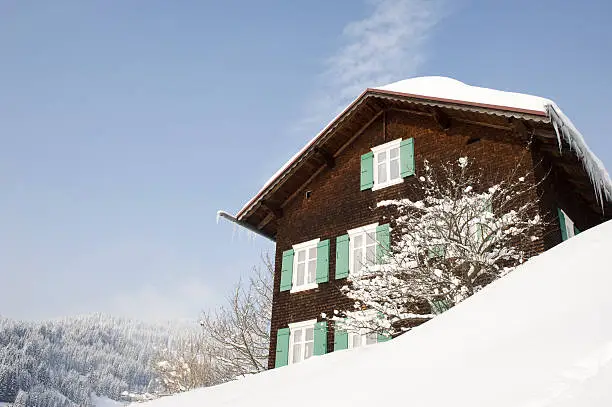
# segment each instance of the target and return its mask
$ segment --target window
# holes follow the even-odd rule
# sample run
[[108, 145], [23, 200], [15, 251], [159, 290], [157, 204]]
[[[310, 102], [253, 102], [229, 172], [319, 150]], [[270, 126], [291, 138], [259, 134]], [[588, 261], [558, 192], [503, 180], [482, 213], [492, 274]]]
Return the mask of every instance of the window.
[[290, 364], [301, 362], [313, 356], [314, 350], [314, 326], [316, 323], [316, 319], [307, 321], [289, 324], [290, 333], [289, 348], [289, 357], [288, 359]]
[[367, 333], [364, 332], [360, 333], [350, 333], [348, 340], [349, 344], [349, 348], [356, 348], [370, 345], [378, 343], [378, 334], [374, 332], [375, 333]]
[[374, 184], [372, 190], [374, 190], [397, 184], [403, 182], [400, 169], [400, 147], [401, 139], [399, 139], [374, 147], [372, 150], [374, 157], [373, 167], [374, 171]]
[[317, 287], [316, 278], [317, 256], [317, 245], [321, 239], [315, 239], [310, 241], [299, 244], [293, 246], [294, 252], [292, 280], [292, 287], [291, 292], [303, 291]]
[[376, 262], [376, 251], [378, 243], [376, 237], [376, 232], [378, 223], [375, 223], [348, 231], [350, 244], [349, 253], [349, 271], [352, 273], [356, 273], [362, 270], [366, 267], [373, 266]]

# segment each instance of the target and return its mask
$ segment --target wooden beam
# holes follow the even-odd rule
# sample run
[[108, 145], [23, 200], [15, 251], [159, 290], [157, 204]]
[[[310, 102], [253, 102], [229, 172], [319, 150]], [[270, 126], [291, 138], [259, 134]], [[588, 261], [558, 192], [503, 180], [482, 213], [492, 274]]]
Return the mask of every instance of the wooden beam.
[[272, 213], [268, 213], [268, 215], [257, 225], [257, 229], [262, 229], [275, 218], [275, 215]]
[[519, 119], [515, 118], [510, 118], [509, 121], [513, 129], [513, 132], [517, 135], [521, 137], [527, 137], [529, 133], [529, 130], [523, 121]]
[[555, 132], [553, 130], [535, 129], [535, 135], [542, 138], [552, 140], [557, 140], [557, 136]]
[[261, 200], [261, 205], [274, 215], [277, 218], [282, 218], [283, 214], [283, 212], [282, 208], [272, 203], [265, 200]]
[[334, 157], [338, 157], [345, 148], [346, 148], [358, 137], [377, 119], [384, 113], [384, 111], [380, 111], [366, 123], [357, 131], [353, 137], [352, 137], [344, 144], [334, 153]]
[[392, 111], [396, 111], [406, 113], [414, 114], [424, 116], [432, 116], [432, 113], [418, 110], [400, 108], [394, 107], [392, 107], [387, 110]]
[[432, 108], [432, 114], [435, 121], [440, 128], [445, 131], [450, 129], [451, 125], [451, 120], [449, 116], [440, 109], [436, 108]]
[[321, 147], [315, 147], [314, 149], [315, 153], [323, 159], [329, 168], [333, 168], [335, 165], [335, 160], [332, 154], [331, 155], [328, 151]]
[[481, 126], [492, 128], [509, 131], [512, 131], [513, 129], [511, 126], [507, 126], [494, 124], [483, 122], [472, 120], [461, 118], [452, 118], [457, 122]]

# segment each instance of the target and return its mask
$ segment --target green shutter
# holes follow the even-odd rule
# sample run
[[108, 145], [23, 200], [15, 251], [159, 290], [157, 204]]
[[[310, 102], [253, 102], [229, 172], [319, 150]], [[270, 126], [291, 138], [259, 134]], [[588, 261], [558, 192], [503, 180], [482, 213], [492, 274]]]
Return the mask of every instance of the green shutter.
[[414, 145], [414, 140], [415, 139], [411, 138], [406, 140], [402, 140], [400, 144], [400, 158], [401, 176], [404, 178], [415, 174], [415, 168]]
[[316, 282], [321, 283], [329, 281], [329, 250], [330, 240], [325, 240], [318, 243], [317, 248], [317, 253], [316, 276]]
[[373, 187], [373, 159], [374, 155], [372, 151], [361, 156], [361, 191], [369, 189]]
[[327, 321], [323, 321], [315, 324], [314, 331], [314, 346], [313, 355], [323, 355], [327, 353]]
[[380, 344], [380, 342], [385, 342], [391, 339], [391, 338], [388, 334], [384, 334], [378, 333], [377, 336], [377, 340]]
[[291, 289], [292, 285], [292, 274], [293, 268], [294, 250], [290, 249], [283, 252], [281, 274], [280, 291], [287, 291]]
[[348, 233], [347, 235], [343, 235], [336, 238], [336, 259], [335, 278], [337, 279], [344, 278], [348, 277], [349, 271], [349, 238]]
[[580, 233], [581, 232], [574, 224], [574, 235], [576, 235]]
[[339, 323], [336, 322], [334, 326], [334, 351], [348, 349], [348, 334], [346, 330], [341, 329]]
[[289, 328], [282, 328], [277, 330], [276, 354], [275, 363], [275, 367], [280, 367], [288, 365], [289, 345], [289, 337], [290, 333]]
[[561, 231], [562, 239], [564, 241], [568, 239], [566, 227], [565, 218], [564, 212], [559, 208], [557, 208], [559, 220], [560, 227]]
[[377, 256], [376, 256], [378, 264], [384, 264], [386, 258], [388, 257], [390, 248], [390, 229], [389, 224], [386, 224], [377, 226], [376, 231], [376, 237], [377, 245], [376, 252]]

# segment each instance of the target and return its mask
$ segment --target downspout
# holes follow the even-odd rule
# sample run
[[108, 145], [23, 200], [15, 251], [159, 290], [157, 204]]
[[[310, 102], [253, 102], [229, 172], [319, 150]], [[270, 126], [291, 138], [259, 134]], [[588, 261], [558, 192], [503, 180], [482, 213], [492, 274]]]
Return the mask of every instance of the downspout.
[[217, 220], [220, 218], [224, 218], [233, 223], [240, 226], [265, 238], [273, 242], [276, 240], [265, 234], [260, 230], [245, 222], [239, 220], [232, 215], [224, 211], [221, 210], [217, 212]]

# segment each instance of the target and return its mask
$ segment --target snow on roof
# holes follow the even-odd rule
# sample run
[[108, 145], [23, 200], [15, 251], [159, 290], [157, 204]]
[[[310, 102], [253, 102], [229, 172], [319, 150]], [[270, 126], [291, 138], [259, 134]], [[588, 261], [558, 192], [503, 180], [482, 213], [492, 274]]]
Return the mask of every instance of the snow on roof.
[[478, 104], [485, 104], [511, 108], [538, 111], [544, 113], [546, 112], [545, 106], [552, 103], [551, 100], [536, 96], [526, 94], [509, 92], [486, 88], [473, 86], [468, 85], [462, 82], [448, 77], [432, 76], [427, 77], [419, 77], [407, 79], [376, 88], [374, 88], [379, 90], [437, 98], [447, 99]]
[[[557, 132], [560, 150], [562, 137], [577, 154], [581, 161], [591, 180], [597, 197], [602, 206], [605, 200], [612, 201], [612, 181], [602, 162], [589, 148], [584, 138], [555, 102], [549, 99], [532, 95], [498, 90], [468, 85], [460, 81], [451, 78], [438, 76], [428, 76], [407, 79], [372, 89], [383, 91], [433, 98], [444, 99], [450, 102], [454, 101], [466, 104], [495, 106], [501, 108], [518, 109], [545, 113], [553, 124]], [[269, 186], [282, 176], [287, 169], [341, 116], [353, 105], [351, 104], [282, 166], [264, 185], [257, 194], [246, 203], [238, 213], [239, 219], [243, 214]]]
[[499, 280], [440, 316], [391, 341], [369, 347], [336, 352], [211, 388], [200, 389], [138, 405], [144, 407], [196, 407], [208, 405], [219, 407], [332, 406], [412, 405], [423, 407], [472, 407], [476, 406], [521, 407], [612, 406], [612, 323], [612, 298], [609, 294], [612, 278], [609, 265], [609, 248], [612, 244], [612, 220], [585, 232], [530, 260], [508, 276]]

